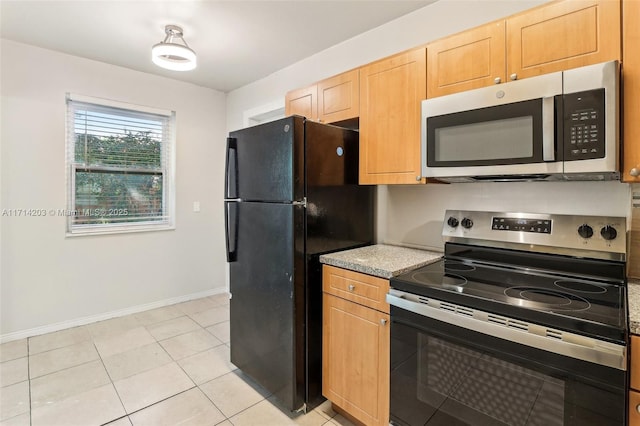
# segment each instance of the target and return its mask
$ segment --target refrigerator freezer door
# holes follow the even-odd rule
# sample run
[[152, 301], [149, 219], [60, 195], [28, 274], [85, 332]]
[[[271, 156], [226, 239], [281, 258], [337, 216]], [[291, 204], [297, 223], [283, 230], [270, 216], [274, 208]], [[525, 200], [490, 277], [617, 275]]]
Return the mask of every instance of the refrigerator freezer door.
[[304, 380], [304, 287], [305, 270], [304, 259], [304, 239], [294, 237], [301, 234], [304, 220], [304, 208], [288, 204], [250, 202], [236, 202], [237, 233], [236, 260], [230, 263], [230, 332], [231, 362], [262, 386], [275, 395], [279, 401], [292, 410], [302, 408], [305, 399]]
[[227, 146], [225, 198], [239, 198], [246, 201], [265, 201], [286, 202], [302, 200], [304, 196], [304, 118], [294, 116], [248, 128], [230, 133]]

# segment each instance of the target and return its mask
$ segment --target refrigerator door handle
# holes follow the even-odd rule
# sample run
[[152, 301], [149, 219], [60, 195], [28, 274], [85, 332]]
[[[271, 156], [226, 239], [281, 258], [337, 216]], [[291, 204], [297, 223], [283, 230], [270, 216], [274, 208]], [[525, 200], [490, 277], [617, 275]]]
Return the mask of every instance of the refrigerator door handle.
[[237, 258], [238, 223], [238, 202], [225, 202], [225, 230], [226, 252], [227, 262], [235, 262]]
[[225, 199], [234, 199], [238, 198], [238, 169], [237, 146], [237, 139], [233, 138], [227, 138], [226, 162], [225, 167]]

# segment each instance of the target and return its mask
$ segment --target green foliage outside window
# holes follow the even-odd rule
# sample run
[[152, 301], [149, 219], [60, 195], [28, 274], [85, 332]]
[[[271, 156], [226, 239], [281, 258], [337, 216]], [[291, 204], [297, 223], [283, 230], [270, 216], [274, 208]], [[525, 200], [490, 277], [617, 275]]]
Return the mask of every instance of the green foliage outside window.
[[161, 141], [150, 137], [150, 132], [127, 132], [121, 136], [100, 136], [85, 134], [76, 134], [75, 151], [75, 194], [76, 224], [102, 224], [161, 220], [163, 215]]

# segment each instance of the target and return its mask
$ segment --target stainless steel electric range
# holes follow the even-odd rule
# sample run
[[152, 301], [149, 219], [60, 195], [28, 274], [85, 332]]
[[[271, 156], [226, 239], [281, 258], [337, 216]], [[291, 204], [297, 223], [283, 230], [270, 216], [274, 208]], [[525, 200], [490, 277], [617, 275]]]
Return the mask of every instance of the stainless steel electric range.
[[598, 425], [624, 425], [626, 420], [627, 350], [628, 335], [626, 297], [626, 221], [624, 217], [607, 217], [447, 210], [443, 225], [445, 256], [437, 262], [393, 278], [387, 300], [391, 306], [391, 337], [390, 416], [392, 425], [527, 425]]

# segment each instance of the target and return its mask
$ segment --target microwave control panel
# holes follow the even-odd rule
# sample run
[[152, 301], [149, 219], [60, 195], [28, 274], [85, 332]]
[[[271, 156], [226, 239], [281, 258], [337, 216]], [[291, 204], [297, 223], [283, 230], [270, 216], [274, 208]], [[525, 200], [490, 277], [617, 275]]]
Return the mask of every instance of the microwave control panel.
[[567, 161], [605, 158], [605, 114], [604, 110], [605, 100], [605, 89], [598, 89], [563, 95], [564, 123], [564, 160]]

